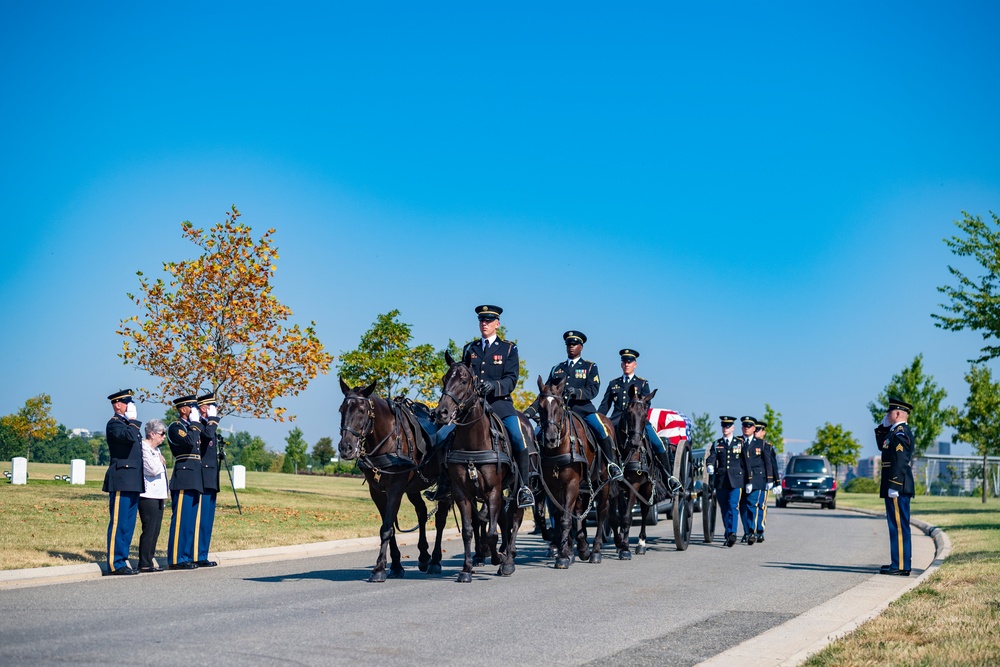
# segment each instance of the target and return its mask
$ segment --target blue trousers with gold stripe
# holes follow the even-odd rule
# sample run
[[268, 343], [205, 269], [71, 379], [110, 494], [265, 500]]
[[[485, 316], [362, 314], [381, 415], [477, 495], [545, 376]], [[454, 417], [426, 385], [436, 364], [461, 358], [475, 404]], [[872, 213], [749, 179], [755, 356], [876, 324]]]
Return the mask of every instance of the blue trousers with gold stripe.
[[744, 532], [747, 535], [760, 533], [763, 529], [764, 507], [763, 508], [764, 489], [755, 489], [748, 494], [743, 495], [740, 502], [740, 507]]
[[171, 490], [172, 510], [167, 551], [168, 563], [172, 565], [196, 560], [198, 535], [197, 526], [200, 516], [200, 493], [196, 491], [184, 490], [180, 491]]
[[208, 560], [210, 545], [214, 523], [217, 495], [216, 491], [201, 493], [199, 524], [197, 528], [197, 533], [198, 537], [196, 554], [199, 561]]
[[900, 496], [896, 498], [885, 498], [885, 504], [889, 530], [891, 563], [892, 569], [911, 570], [911, 562], [910, 497]]
[[109, 509], [110, 517], [107, 535], [107, 560], [108, 566], [112, 571], [128, 565], [128, 558], [135, 527], [139, 500], [139, 492], [114, 492], [109, 495]]
[[740, 505], [742, 494], [742, 488], [729, 488], [726, 484], [717, 489], [720, 510], [722, 517], [725, 534], [736, 533], [739, 527]]

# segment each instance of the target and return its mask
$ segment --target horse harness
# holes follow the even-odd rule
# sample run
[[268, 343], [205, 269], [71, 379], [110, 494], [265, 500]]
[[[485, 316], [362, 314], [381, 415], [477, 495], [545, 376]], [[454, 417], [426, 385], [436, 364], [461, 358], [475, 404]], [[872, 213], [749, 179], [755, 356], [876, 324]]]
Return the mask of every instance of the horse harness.
[[[370, 454], [366, 445], [369, 435], [374, 433], [375, 418], [373, 398], [369, 397], [350, 396], [345, 398], [346, 401], [363, 401], [365, 405], [364, 409], [367, 420], [360, 433], [345, 427], [341, 427], [341, 433], [346, 432], [352, 434], [359, 440], [360, 449], [357, 461], [358, 467], [372, 471], [374, 482], [379, 483], [382, 475], [408, 474], [415, 471], [424, 482], [430, 483], [434, 480], [423, 475], [423, 469], [430, 456], [424, 456], [420, 462], [415, 461], [415, 457], [411, 455], [412, 451], [420, 451], [415, 443], [409, 452], [404, 452], [404, 444], [408, 444], [408, 440], [400, 428], [400, 424], [404, 418], [417, 434], [422, 428], [417, 421], [404, 407], [412, 409], [406, 397], [399, 397], [387, 402], [393, 413], [393, 429], [373, 447]], [[395, 435], [395, 453], [377, 453]]]

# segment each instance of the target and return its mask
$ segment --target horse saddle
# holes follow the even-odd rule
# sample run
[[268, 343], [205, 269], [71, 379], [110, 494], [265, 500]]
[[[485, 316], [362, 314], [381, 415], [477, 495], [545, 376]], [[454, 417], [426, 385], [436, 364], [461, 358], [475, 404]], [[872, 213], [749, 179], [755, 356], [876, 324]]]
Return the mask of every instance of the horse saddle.
[[417, 449], [423, 454], [427, 454], [429, 444], [434, 443], [438, 428], [435, 424], [429, 407], [422, 403], [414, 401], [404, 396], [398, 396], [392, 400], [399, 409], [400, 413], [405, 416], [410, 425], [414, 428], [414, 432], [423, 432], [426, 438], [418, 438]]

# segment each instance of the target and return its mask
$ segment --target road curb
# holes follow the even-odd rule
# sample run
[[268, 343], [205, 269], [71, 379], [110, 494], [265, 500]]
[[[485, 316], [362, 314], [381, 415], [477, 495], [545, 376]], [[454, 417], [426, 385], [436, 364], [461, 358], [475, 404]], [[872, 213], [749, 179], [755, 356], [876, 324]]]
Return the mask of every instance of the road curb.
[[[871, 578], [789, 621], [742, 643], [699, 664], [698, 667], [720, 667], [734, 664], [791, 667], [800, 665], [811, 656], [836, 640], [852, 632], [866, 622], [878, 616], [893, 602], [925, 581], [938, 569], [951, 550], [951, 543], [947, 533], [938, 527], [918, 519], [911, 519], [911, 524], [933, 540], [934, 554], [931, 562], [917, 578], [885, 577], [874, 572]], [[852, 608], [863, 605], [865, 611], [845, 621], [837, 610], [844, 607]], [[884, 512], [841, 507], [840, 509], [877, 518], [884, 518]], [[802, 637], [821, 637], [803, 647]]]

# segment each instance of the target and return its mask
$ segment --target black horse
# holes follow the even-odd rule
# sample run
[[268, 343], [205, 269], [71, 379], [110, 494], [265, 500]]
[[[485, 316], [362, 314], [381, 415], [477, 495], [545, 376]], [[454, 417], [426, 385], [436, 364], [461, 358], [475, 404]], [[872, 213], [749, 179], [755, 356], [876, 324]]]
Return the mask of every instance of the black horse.
[[633, 384], [628, 391], [629, 401], [616, 429], [616, 436], [624, 474], [625, 491], [618, 494], [615, 515], [615, 540], [619, 559], [626, 560], [631, 558], [629, 537], [632, 521], [632, 510], [638, 498], [642, 508], [641, 527], [635, 553], [640, 556], [647, 552], [646, 537], [647, 516], [651, 508], [655, 512], [656, 497], [651, 444], [646, 442], [646, 426], [648, 422], [649, 406], [657, 390], [644, 397], [639, 396], [637, 387]]
[[[539, 448], [541, 461], [542, 483], [552, 505], [556, 536], [552, 545], [555, 551], [555, 569], [567, 569], [573, 560], [569, 534], [573, 531], [577, 544], [577, 552], [581, 559], [600, 564], [604, 532], [609, 516], [610, 478], [596, 446], [588, 440], [588, 428], [582, 419], [568, 408], [563, 397], [565, 378], [551, 385], [545, 385], [539, 375], [538, 382], [540, 393], [537, 400], [541, 431], [541, 444]], [[587, 545], [586, 516], [592, 503], [597, 507], [597, 526], [592, 547]], [[606, 416], [600, 415], [609, 432], [614, 432]], [[589, 498], [590, 502], [584, 503], [583, 498]]]
[[[369, 578], [369, 582], [383, 582], [388, 578], [404, 577], [400, 551], [395, 538], [398, 513], [403, 495], [407, 496], [416, 510], [419, 529], [419, 552], [418, 567], [421, 572], [440, 573], [442, 555], [441, 542], [451, 504], [449, 500], [439, 502], [436, 518], [437, 533], [433, 554], [429, 553], [426, 535], [427, 508], [420, 492], [436, 481], [440, 463], [429, 439], [413, 416], [413, 408], [402, 401], [389, 402], [373, 395], [376, 383], [363, 388], [351, 388], [341, 378], [340, 383], [345, 398], [340, 408], [341, 420], [339, 451], [343, 460], [357, 460], [367, 480], [371, 497], [378, 509], [382, 520], [380, 531], [381, 544], [378, 558]], [[387, 546], [390, 551], [392, 562], [387, 576]]]
[[[464, 583], [471, 582], [474, 565], [472, 551], [474, 532], [475, 501], [483, 500], [486, 510], [486, 537], [493, 565], [500, 565], [498, 575], [509, 576], [515, 572], [516, 538], [524, 513], [509, 496], [505, 503], [503, 491], [512, 492], [517, 479], [502, 423], [489, 408], [478, 379], [468, 365], [456, 361], [446, 352], [449, 368], [443, 379], [442, 397], [435, 412], [435, 422], [440, 427], [454, 422], [454, 438], [448, 449], [446, 460], [454, 500], [461, 514], [465, 561], [456, 581]], [[503, 532], [503, 553], [499, 549], [499, 529]], [[526, 423], [525, 432], [533, 432]]]

